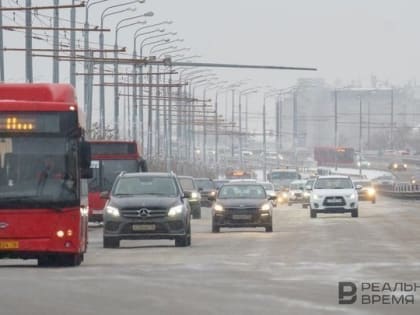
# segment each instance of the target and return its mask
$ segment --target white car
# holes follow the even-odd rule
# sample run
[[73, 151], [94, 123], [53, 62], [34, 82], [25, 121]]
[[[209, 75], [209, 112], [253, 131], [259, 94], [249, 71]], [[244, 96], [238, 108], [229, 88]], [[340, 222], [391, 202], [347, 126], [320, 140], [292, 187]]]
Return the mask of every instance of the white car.
[[346, 176], [331, 175], [329, 176], [319, 176], [315, 181], [310, 197], [310, 218], [316, 218], [318, 213], [345, 213], [350, 212], [353, 217], [358, 217], [358, 193], [350, 177]]

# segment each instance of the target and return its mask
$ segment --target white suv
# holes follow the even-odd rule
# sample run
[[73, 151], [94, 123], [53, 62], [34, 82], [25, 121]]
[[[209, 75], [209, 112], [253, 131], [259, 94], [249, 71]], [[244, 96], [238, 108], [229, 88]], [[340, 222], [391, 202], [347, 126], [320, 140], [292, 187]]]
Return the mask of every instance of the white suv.
[[358, 217], [358, 196], [357, 191], [350, 177], [346, 176], [330, 175], [332, 176], [318, 176], [313, 185], [313, 189], [310, 196], [310, 218], [316, 218], [317, 213], [343, 213], [350, 212], [353, 217]]

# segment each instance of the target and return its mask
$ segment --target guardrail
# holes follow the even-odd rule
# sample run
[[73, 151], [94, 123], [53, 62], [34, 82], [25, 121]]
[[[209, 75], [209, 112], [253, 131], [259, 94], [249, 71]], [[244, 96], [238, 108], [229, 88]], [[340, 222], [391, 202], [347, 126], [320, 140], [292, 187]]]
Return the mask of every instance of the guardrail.
[[379, 194], [394, 198], [401, 199], [420, 199], [420, 184], [415, 184], [403, 182], [401, 183], [396, 183], [393, 185], [380, 185], [376, 186], [376, 189]]

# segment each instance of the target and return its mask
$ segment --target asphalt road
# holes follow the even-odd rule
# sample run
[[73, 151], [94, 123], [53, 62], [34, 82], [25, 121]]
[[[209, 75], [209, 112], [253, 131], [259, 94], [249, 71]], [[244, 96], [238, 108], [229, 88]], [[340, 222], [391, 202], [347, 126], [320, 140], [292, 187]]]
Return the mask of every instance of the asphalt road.
[[275, 210], [274, 233], [266, 233], [261, 229], [222, 230], [220, 234], [211, 234], [210, 229], [210, 211], [206, 208], [203, 219], [193, 221], [193, 246], [189, 248], [175, 248], [170, 241], [122, 241], [120, 249], [103, 249], [101, 239], [101, 227], [90, 227], [90, 247], [84, 263], [79, 268], [38, 268], [35, 261], [0, 260], [0, 315], [92, 314], [96, 315], [127, 314], [300, 314], [420, 314], [420, 292], [415, 295], [415, 305], [363, 305], [359, 298], [354, 305], [338, 305], [338, 281], [354, 281], [358, 286], [363, 282], [415, 282], [420, 283], [420, 204], [415, 201], [403, 202], [379, 197], [377, 204], [361, 203], [359, 218], [351, 218], [349, 214], [341, 215], [321, 215], [316, 219], [309, 219], [309, 211], [296, 205], [291, 207], [285, 206]]

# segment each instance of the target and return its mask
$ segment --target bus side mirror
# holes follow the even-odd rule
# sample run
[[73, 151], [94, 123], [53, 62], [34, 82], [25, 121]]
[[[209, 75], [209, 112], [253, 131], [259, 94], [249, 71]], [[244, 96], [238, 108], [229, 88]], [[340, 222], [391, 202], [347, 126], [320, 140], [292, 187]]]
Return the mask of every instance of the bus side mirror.
[[81, 172], [81, 178], [84, 179], [89, 179], [93, 178], [93, 169], [91, 168], [83, 169], [82, 167]]
[[81, 174], [81, 178], [88, 179], [93, 177], [93, 170], [90, 168], [91, 164], [91, 147], [90, 143], [83, 140], [80, 144], [80, 151], [79, 155]]
[[80, 166], [82, 169], [86, 169], [90, 168], [91, 160], [91, 146], [89, 142], [83, 141], [80, 144]]

